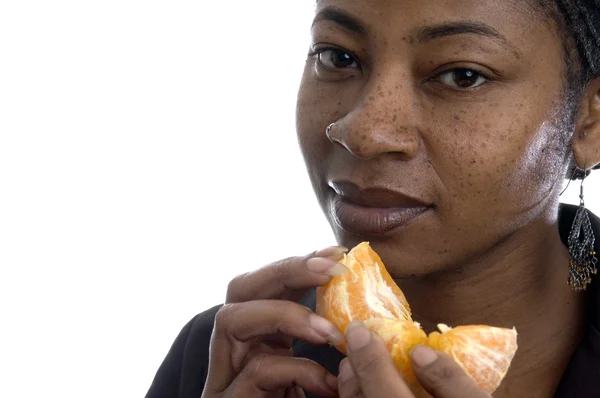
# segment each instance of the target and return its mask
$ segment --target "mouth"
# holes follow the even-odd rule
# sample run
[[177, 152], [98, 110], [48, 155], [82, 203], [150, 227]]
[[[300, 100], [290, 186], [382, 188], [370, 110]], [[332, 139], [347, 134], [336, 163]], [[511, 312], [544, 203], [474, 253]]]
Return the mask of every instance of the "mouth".
[[328, 185], [333, 191], [333, 198], [331, 202], [331, 213], [337, 225], [347, 232], [365, 237], [387, 235], [394, 233], [412, 223], [434, 208], [433, 204], [428, 204], [423, 201], [400, 192], [378, 187], [360, 188], [356, 184], [345, 182], [332, 182]]

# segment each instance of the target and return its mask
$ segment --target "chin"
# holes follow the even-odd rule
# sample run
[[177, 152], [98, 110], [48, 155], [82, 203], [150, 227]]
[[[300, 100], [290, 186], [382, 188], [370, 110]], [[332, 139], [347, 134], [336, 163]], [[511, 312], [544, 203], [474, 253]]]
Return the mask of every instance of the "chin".
[[338, 244], [351, 249], [366, 240], [381, 258], [387, 270], [394, 279], [404, 279], [412, 277], [423, 277], [454, 269], [456, 262], [449, 249], [439, 248], [439, 241], [437, 246], [429, 246], [427, 242], [417, 239], [410, 239], [410, 234], [392, 234], [388, 236], [363, 236], [350, 233], [341, 228], [333, 222], [332, 227]]

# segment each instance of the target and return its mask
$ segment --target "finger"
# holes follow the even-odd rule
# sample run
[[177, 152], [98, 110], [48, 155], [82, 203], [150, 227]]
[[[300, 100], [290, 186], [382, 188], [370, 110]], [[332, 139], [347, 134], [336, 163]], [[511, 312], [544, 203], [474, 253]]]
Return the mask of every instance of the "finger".
[[479, 388], [471, 377], [467, 375], [453, 359], [442, 353], [425, 346], [417, 346], [411, 352], [414, 372], [422, 386], [431, 394], [437, 398], [461, 398], [465, 397], [480, 398], [489, 398], [492, 396]]
[[336, 346], [344, 342], [344, 336], [330, 321], [317, 315], [309, 309], [297, 303], [279, 300], [257, 300], [243, 303], [224, 305], [215, 316], [214, 334], [218, 336], [223, 335], [243, 343], [262, 336], [272, 339], [274, 334], [282, 334], [300, 339], [316, 344], [330, 343]]
[[348, 358], [344, 358], [340, 363], [339, 367], [338, 384], [339, 398], [364, 398], [360, 384], [358, 380], [355, 376], [352, 366]]
[[298, 394], [297, 387], [322, 397], [337, 397], [337, 378], [315, 362], [302, 358], [296, 358], [280, 357], [263, 354], [253, 358], [236, 378], [227, 391], [228, 395], [246, 397], [259, 397], [266, 396], [268, 392], [281, 391], [288, 389], [295, 389]]
[[356, 378], [365, 397], [413, 398], [414, 397], [410, 390], [396, 369], [392, 359], [380, 337], [368, 329], [360, 322], [352, 322], [346, 329], [346, 340], [348, 345], [349, 351], [348, 357], [353, 369]]
[[279, 333], [275, 333], [277, 334], [266, 335], [260, 339], [267, 344], [271, 345], [275, 347], [279, 347], [287, 349], [291, 348], [293, 341], [293, 337]]
[[334, 276], [338, 276], [348, 271], [346, 267], [338, 262], [347, 249], [340, 247], [331, 247], [303, 257], [291, 257], [271, 264], [254, 271], [237, 276], [229, 284], [227, 291], [226, 303], [233, 303], [264, 299], [279, 299], [296, 301], [304, 295], [307, 289], [325, 284]]
[[292, 389], [288, 389], [286, 392], [285, 398], [305, 398], [305, 395], [303, 389], [298, 386], [296, 386]]
[[260, 341], [260, 340], [256, 340], [251, 342], [248, 348], [247, 354], [245, 355], [247, 360], [258, 354], [263, 353], [272, 354], [270, 355], [286, 356], [293, 357], [293, 352], [291, 348], [286, 348], [279, 346], [274, 346]]
[[228, 304], [224, 306], [217, 312], [210, 345], [209, 375], [207, 383], [213, 391], [224, 391], [236, 376], [245, 366], [250, 357], [249, 353], [254, 347], [255, 339], [265, 336], [271, 339], [273, 334], [283, 334], [315, 344], [321, 344], [330, 343], [339, 346], [344, 340], [344, 336], [331, 322], [315, 314], [307, 308], [299, 304], [287, 301], [263, 300], [236, 304]]

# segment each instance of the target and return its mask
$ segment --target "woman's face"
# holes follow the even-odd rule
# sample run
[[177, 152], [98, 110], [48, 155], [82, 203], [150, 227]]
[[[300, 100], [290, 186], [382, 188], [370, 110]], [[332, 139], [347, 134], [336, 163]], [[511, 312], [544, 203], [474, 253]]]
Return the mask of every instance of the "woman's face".
[[315, 192], [339, 242], [350, 247], [366, 239], [381, 254], [395, 277], [427, 274], [470, 261], [533, 220], [547, 216], [549, 209], [555, 209], [557, 194], [564, 177], [570, 135], [563, 111], [563, 46], [552, 23], [521, 2], [490, 0], [319, 0], [312, 30], [312, 44], [298, 97], [297, 126], [299, 140]]

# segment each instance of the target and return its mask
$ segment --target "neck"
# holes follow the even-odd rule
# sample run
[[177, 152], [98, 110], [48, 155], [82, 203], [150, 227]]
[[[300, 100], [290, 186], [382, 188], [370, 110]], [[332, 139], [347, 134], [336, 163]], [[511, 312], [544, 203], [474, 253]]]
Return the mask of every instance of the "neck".
[[[411, 304], [414, 320], [421, 323], [426, 333], [435, 330], [438, 322], [453, 326], [473, 324], [483, 324], [517, 329], [519, 349], [506, 379], [501, 388], [516, 391], [525, 391], [521, 385], [539, 385], [540, 396], [551, 396], [586, 325], [584, 296], [571, 290], [567, 283], [569, 256], [568, 251], [560, 239], [556, 217], [534, 222], [505, 239], [493, 249], [461, 266], [458, 270], [419, 278], [406, 279], [398, 282]], [[545, 386], [547, 394], [541, 392]]]

